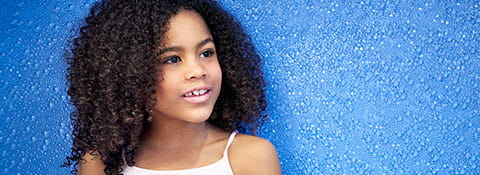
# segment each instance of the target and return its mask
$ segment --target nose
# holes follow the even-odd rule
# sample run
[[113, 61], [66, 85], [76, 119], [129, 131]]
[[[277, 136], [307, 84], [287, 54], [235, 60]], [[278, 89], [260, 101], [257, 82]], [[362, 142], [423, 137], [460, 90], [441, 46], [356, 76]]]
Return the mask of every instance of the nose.
[[188, 61], [186, 65], [186, 70], [185, 79], [188, 80], [192, 80], [201, 79], [207, 76], [207, 73], [204, 66], [199, 59], [195, 58], [196, 59], [189, 59], [192, 61]]

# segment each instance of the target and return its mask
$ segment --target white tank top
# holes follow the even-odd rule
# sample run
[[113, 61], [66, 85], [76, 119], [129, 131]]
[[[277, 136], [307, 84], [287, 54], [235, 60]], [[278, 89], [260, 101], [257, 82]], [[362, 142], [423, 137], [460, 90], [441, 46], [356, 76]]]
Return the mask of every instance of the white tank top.
[[134, 166], [124, 166], [122, 167], [124, 175], [234, 175], [228, 159], [228, 149], [232, 142], [237, 132], [233, 131], [229, 137], [221, 159], [211, 164], [201, 167], [189, 169], [175, 170], [153, 170], [141, 168]]

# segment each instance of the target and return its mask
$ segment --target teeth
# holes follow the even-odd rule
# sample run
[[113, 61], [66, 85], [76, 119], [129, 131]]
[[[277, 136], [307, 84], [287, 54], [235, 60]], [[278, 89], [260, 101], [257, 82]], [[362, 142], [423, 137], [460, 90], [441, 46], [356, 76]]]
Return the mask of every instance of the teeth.
[[185, 96], [187, 97], [195, 95], [196, 96], [205, 94], [208, 90], [202, 89], [203, 90], [199, 90], [193, 91], [191, 92], [186, 94]]

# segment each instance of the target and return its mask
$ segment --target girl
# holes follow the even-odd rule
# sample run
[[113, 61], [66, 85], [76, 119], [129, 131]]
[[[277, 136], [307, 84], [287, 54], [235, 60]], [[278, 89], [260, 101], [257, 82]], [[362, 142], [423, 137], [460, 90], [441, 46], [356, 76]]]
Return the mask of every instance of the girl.
[[75, 109], [71, 116], [73, 123], [73, 142], [72, 155], [67, 158], [67, 165], [74, 164], [74, 173], [87, 174], [198, 174], [260, 174], [265, 175], [281, 173], [277, 154], [272, 144], [262, 138], [236, 133], [240, 131], [250, 130], [253, 134], [265, 118], [264, 82], [260, 68], [260, 59], [249, 39], [237, 22], [214, 1], [205, 0], [106, 0], [95, 4], [86, 20], [86, 25], [81, 28], [79, 37], [74, 40], [72, 54], [68, 57], [69, 69], [68, 79], [70, 87], [68, 91]]

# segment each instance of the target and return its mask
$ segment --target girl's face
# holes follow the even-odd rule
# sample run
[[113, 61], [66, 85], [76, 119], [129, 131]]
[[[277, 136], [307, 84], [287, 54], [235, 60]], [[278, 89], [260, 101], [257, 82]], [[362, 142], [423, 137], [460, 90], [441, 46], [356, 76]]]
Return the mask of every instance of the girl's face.
[[160, 68], [162, 72], [159, 76], [159, 82], [156, 87], [156, 92], [154, 96], [157, 100], [153, 112], [154, 120], [180, 120], [192, 123], [196, 123], [203, 122], [208, 119], [212, 112], [213, 108], [221, 89], [222, 73], [217, 58], [214, 42], [209, 30], [201, 16], [197, 13], [193, 11], [183, 10], [169, 20], [169, 28], [165, 35], [164, 41], [159, 49], [160, 55]]

